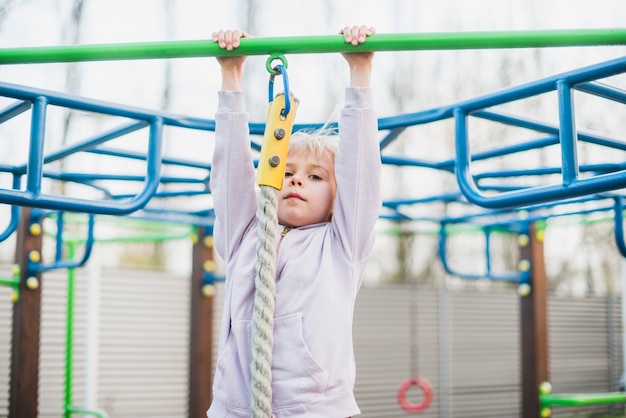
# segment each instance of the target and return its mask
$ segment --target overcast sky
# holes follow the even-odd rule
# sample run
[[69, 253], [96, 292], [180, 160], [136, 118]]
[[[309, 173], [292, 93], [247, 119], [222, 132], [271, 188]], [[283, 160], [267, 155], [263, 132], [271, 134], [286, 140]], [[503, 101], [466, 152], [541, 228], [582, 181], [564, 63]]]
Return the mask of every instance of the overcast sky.
[[[626, 5], [624, 0], [524, 0], [397, 0], [387, 1], [359, 0], [339, 0], [305, 1], [266, 0], [257, 2], [255, 36], [292, 36], [332, 34], [341, 26], [362, 23], [375, 26], [379, 33], [599, 28], [623, 27]], [[201, 0], [85, 0], [80, 42], [85, 44], [198, 39], [208, 39], [212, 31], [221, 28], [242, 27], [246, 20], [245, 0], [221, 2]], [[163, 82], [164, 61], [81, 63], [82, 75], [81, 92], [92, 97], [149, 107], [158, 106]], [[7, 47], [58, 45], [66, 43], [69, 36], [70, 0], [22, 0], [16, 2], [0, 24], [0, 45]], [[459, 77], [458, 73], [449, 69], [436, 68], [433, 57], [450, 59], [454, 62], [476, 56], [475, 77], [489, 72], [489, 62], [504, 53], [521, 57], [529, 51], [510, 50], [506, 51], [449, 51], [406, 53], [379, 53], [374, 76], [375, 84], [386, 84], [398, 63], [410, 61], [426, 79], [436, 77], [439, 90], [452, 77]], [[216, 63], [211, 58], [175, 60], [173, 76], [176, 87], [172, 105], [175, 111], [209, 114], [214, 111], [214, 94], [219, 81]], [[345, 82], [345, 71], [335, 70], [341, 63], [335, 53], [331, 56], [288, 56], [291, 65], [290, 78], [303, 97], [305, 117], [316, 119], [329, 111], [316, 96], [330, 78], [337, 78], [338, 87]], [[60, 90], [65, 87], [65, 64], [9, 66], [0, 69], [0, 80]], [[625, 47], [548, 49], [544, 55], [555, 57], [533, 65], [546, 65], [546, 71], [559, 71], [626, 54]], [[257, 75], [259, 81], [249, 88], [264, 92], [266, 88], [265, 57], [252, 57], [248, 63], [249, 71]], [[385, 115], [394, 113], [382, 100], [379, 113]], [[439, 100], [456, 100], [453, 94]]]
[[[209, 39], [212, 31], [221, 28], [244, 28], [258, 37], [324, 35], [336, 33], [341, 26], [361, 23], [375, 26], [379, 33], [394, 33], [606, 28], [625, 27], [626, 0], [358, 0], [256, 0], [255, 25], [246, 27], [247, 1], [167, 0], [84, 0], [84, 12], [80, 34], [80, 44], [142, 42], [172, 40]], [[626, 55], [626, 46], [464, 51], [377, 52], [373, 77], [377, 111], [382, 117], [439, 106], [598, 62]], [[98, 62], [78, 64], [81, 76], [78, 93], [85, 96], [123, 104], [154, 108], [162, 107], [166, 68], [170, 64], [172, 89], [168, 109], [177, 113], [212, 118], [216, 108], [216, 92], [219, 87], [219, 69], [213, 57], [194, 59]], [[337, 54], [287, 56], [292, 90], [300, 97], [297, 122], [324, 122], [341, 102], [341, 87], [348, 81], [345, 65]], [[0, 47], [66, 45], [72, 39], [71, 0], [15, 0], [0, 22]], [[0, 80], [58, 91], [66, 91], [67, 64], [0, 65]], [[265, 69], [265, 57], [250, 57], [246, 65], [246, 87], [253, 121], [263, 121], [266, 110], [268, 74]], [[23, 126], [1, 131], [0, 162], [18, 163], [12, 154], [25, 144], [28, 127], [26, 121]], [[602, 126], [626, 118], [600, 112], [596, 122]], [[392, 100], [392, 84], [402, 80], [403, 103]], [[433, 134], [421, 151], [430, 157], [441, 134]], [[428, 184], [437, 192], [443, 191], [438, 181], [418, 182], [411, 178], [412, 185], [418, 184], [421, 193]], [[390, 193], [406, 191], [401, 184], [385, 190]], [[210, 155], [194, 149], [195, 155]], [[98, 160], [90, 168], [105, 164]]]

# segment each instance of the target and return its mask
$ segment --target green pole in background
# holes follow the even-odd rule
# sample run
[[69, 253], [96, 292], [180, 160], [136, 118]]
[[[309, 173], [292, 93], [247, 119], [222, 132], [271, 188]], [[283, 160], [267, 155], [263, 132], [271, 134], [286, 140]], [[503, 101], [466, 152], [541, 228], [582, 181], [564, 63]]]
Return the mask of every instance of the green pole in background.
[[[64, 397], [65, 403], [64, 414], [64, 418], [69, 418], [73, 415], [77, 414], [84, 415], [91, 415], [100, 418], [108, 418], [108, 415], [103, 411], [92, 410], [76, 407], [72, 405], [73, 364], [74, 328], [75, 287], [75, 268], [68, 268], [67, 299], [66, 334], [66, 343], [65, 352], [66, 356], [65, 367], [65, 389]], [[68, 248], [68, 259], [73, 259], [75, 255], [76, 241], [66, 241]]]
[[[72, 403], [72, 380], [73, 350], [74, 313], [75, 269], [71, 267], [68, 271], [67, 294], [66, 334], [66, 347], [65, 352], [66, 356], [65, 367], [65, 399], [64, 418], [70, 418], [71, 414], [70, 410]], [[73, 260], [75, 253], [75, 242], [68, 242], [68, 258]]]
[[611, 393], [564, 394], [560, 395], [542, 394], [540, 398], [543, 406], [577, 407], [621, 403], [626, 403], [626, 393], [622, 392], [609, 392]]
[[559, 47], [610, 45], [626, 45], [626, 29], [622, 28], [606, 29], [556, 30], [471, 32], [374, 34], [363, 44], [355, 47], [346, 43], [341, 35], [251, 38], [242, 39], [240, 47], [234, 53], [222, 49], [211, 40], [166, 41], [158, 42], [51, 46], [0, 49], [0, 64], [19, 64], [65, 62], [123, 60], [158, 59], [200, 57], [235, 55], [269, 55], [274, 53], [291, 54], [306, 54], [381, 51], [477, 49]]
[[9, 278], [4, 278], [0, 277], [0, 286], [3, 285], [10, 286], [12, 289], [12, 301], [16, 303], [19, 299], [20, 293], [20, 282], [21, 268], [19, 264], [15, 264], [12, 269], [12, 276]]

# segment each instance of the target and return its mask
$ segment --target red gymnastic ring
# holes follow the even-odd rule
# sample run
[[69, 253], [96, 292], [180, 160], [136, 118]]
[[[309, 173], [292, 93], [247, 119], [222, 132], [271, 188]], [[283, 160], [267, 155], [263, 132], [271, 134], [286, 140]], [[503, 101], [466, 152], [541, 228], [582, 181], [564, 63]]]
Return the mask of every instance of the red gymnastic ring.
[[[428, 408], [432, 400], [433, 393], [431, 385], [427, 380], [418, 378], [411, 378], [403, 382], [399, 388], [397, 396], [400, 406], [405, 410], [409, 412], [420, 412]], [[423, 391], [423, 398], [420, 404], [411, 404], [406, 397], [408, 389], [414, 385], [418, 387]]]

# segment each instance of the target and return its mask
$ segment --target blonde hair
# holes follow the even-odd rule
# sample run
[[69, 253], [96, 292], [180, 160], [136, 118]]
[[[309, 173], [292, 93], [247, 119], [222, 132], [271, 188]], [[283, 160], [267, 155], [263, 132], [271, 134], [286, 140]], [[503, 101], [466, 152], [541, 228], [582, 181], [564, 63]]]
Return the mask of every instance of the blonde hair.
[[317, 129], [305, 129], [294, 132], [291, 137], [289, 147], [289, 151], [302, 151], [314, 153], [318, 159], [320, 158], [325, 150], [330, 151], [334, 156], [339, 149], [339, 137], [336, 132], [335, 128], [325, 125]]

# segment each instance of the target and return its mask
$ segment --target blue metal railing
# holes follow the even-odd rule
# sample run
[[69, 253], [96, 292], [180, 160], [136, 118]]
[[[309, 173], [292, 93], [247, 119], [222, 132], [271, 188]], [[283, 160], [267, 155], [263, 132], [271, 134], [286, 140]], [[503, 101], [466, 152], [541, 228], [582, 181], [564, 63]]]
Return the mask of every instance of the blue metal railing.
[[[626, 187], [626, 171], [622, 170], [583, 179], [578, 179], [579, 169], [576, 147], [577, 136], [573, 113], [572, 89], [578, 84], [626, 72], [626, 56], [606, 63], [596, 65], [511, 89], [496, 94], [477, 99], [469, 103], [457, 105], [453, 111], [456, 127], [456, 175], [459, 187], [466, 198], [471, 202], [480, 206], [491, 208], [522, 207], [530, 204], [567, 199], [579, 196], [610, 191]], [[559, 139], [562, 161], [561, 169], [562, 179], [561, 184], [539, 186], [492, 195], [484, 195], [476, 185], [470, 172], [471, 158], [468, 135], [467, 119], [473, 112], [510, 101], [555, 90], [558, 94], [559, 102]], [[620, 102], [626, 101], [626, 92], [613, 89], [610, 98], [617, 96]], [[586, 88], [586, 92], [595, 93], [595, 90]]]
[[[413, 113], [379, 119], [379, 130], [384, 133], [381, 140], [382, 160], [385, 165], [421, 167], [455, 174], [459, 189], [433, 196], [403, 201], [388, 201], [384, 204], [391, 212], [387, 219], [412, 219], [401, 207], [426, 201], [457, 202], [476, 205], [489, 209], [516, 209], [549, 202], [556, 202], [615, 190], [626, 186], [626, 164], [622, 162], [595, 164], [579, 163], [575, 143], [580, 141], [626, 152], [626, 142], [593, 132], [577, 131], [574, 125], [572, 93], [574, 89], [622, 104], [626, 103], [626, 91], [597, 80], [626, 72], [626, 56], [450, 105]], [[212, 215], [211, 207], [192, 212], [148, 205], [151, 200], [208, 194], [210, 167], [206, 158], [200, 161], [162, 157], [161, 152], [164, 125], [212, 132], [216, 126], [213, 120], [196, 118], [114, 104], [0, 82], [0, 95], [17, 100], [0, 112], [0, 122], [7, 121], [26, 112], [31, 111], [31, 133], [28, 163], [17, 165], [0, 164], [0, 171], [13, 175], [13, 188], [0, 190], [0, 203], [53, 210], [115, 215], [136, 213], [140, 216], [199, 221], [210, 226]], [[126, 122], [117, 128], [44, 155], [46, 111], [50, 105], [124, 118]], [[386, 148], [410, 127], [445, 120], [454, 120], [456, 124], [456, 156], [436, 162], [404, 155], [390, 156]], [[141, 175], [57, 172], [47, 169], [47, 165], [82, 152], [146, 162], [146, 173]], [[470, 152], [467, 120], [470, 116], [532, 131], [539, 137], [520, 143]], [[561, 147], [561, 166], [518, 169], [511, 168], [473, 173], [470, 169], [473, 162], [557, 146]], [[493, 107], [547, 92], [557, 92], [560, 104], [558, 124], [509, 113]], [[81, 184], [101, 191], [105, 198], [92, 200], [42, 193], [42, 178]], [[148, 129], [149, 135], [147, 150], [141, 152], [116, 149], [107, 145], [111, 140]], [[538, 186], [491, 182], [487, 184], [486, 180], [517, 178], [521, 175], [543, 177], [561, 174], [562, 183]], [[161, 170], [166, 164], [200, 169], [204, 174], [195, 179], [161, 175]], [[143, 183], [143, 189], [137, 193], [116, 193], [103, 184], [104, 180]], [[251, 135], [263, 136], [265, 126], [261, 123], [250, 123]], [[15, 228], [17, 217], [13, 217], [1, 238], [10, 235]], [[187, 186], [181, 189], [167, 191], [162, 185], [177, 183]], [[26, 190], [19, 190], [23, 176], [26, 180]], [[592, 174], [583, 180], [578, 178], [582, 172]], [[294, 129], [321, 125], [299, 124]], [[253, 141], [252, 148], [258, 150], [261, 144]]]
[[[27, 163], [13, 166], [5, 164], [0, 166], [0, 172], [10, 173], [15, 177], [13, 189], [0, 189], [0, 202], [12, 205], [36, 207], [45, 209], [115, 215], [129, 214], [145, 207], [156, 194], [161, 180], [161, 164], [186, 164], [162, 158], [161, 152], [164, 126], [182, 127], [191, 129], [214, 130], [214, 121], [108, 103], [45, 90], [32, 88], [6, 83], [0, 83], [0, 95], [18, 100], [0, 112], [0, 122], [4, 122], [31, 109], [31, 130]], [[115, 151], [100, 148], [102, 144], [143, 129], [148, 129], [148, 143], [146, 153], [133, 156], [126, 152], [118, 152], [117, 157], [141, 159], [147, 163], [144, 177], [118, 176], [117, 180], [143, 182], [143, 189], [134, 195], [117, 198], [95, 182], [107, 176], [90, 172], [86, 174], [56, 173], [44, 169], [45, 165], [82, 152], [88, 152], [114, 155]], [[45, 133], [47, 117], [47, 110], [50, 105], [130, 119], [131, 122], [105, 133], [44, 155]], [[101, 189], [108, 198], [99, 200], [91, 200], [67, 196], [42, 193], [42, 181], [45, 177], [85, 184], [96, 189]], [[25, 191], [18, 188], [24, 175], [26, 179]], [[206, 163], [203, 167], [208, 170]]]

